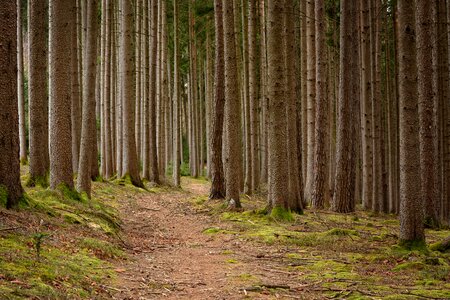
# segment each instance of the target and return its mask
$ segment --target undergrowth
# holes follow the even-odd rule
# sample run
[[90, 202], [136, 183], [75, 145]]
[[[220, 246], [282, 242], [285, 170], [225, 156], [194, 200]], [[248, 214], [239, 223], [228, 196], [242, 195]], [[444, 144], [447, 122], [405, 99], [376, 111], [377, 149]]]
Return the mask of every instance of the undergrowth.
[[127, 259], [120, 245], [121, 241], [120, 237], [121, 221], [118, 214], [119, 200], [133, 198], [146, 190], [132, 186], [126, 179], [109, 182], [102, 180], [93, 182], [91, 199], [63, 185], [54, 190], [47, 188], [46, 179], [31, 182], [27, 173], [26, 165], [22, 169], [22, 180], [25, 191], [24, 201], [14, 210], [5, 210], [6, 194], [0, 187], [0, 213], [4, 216], [0, 221], [0, 229], [0, 299], [57, 299], [104, 298], [109, 294], [107, 286], [116, 276], [111, 263], [112, 259]]

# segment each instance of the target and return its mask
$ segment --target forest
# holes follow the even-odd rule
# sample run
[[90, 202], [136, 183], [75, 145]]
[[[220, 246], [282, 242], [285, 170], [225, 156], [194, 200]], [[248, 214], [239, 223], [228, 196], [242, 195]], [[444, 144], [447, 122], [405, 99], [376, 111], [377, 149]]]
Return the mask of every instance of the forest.
[[450, 299], [450, 0], [1, 0], [0, 11], [0, 299]]

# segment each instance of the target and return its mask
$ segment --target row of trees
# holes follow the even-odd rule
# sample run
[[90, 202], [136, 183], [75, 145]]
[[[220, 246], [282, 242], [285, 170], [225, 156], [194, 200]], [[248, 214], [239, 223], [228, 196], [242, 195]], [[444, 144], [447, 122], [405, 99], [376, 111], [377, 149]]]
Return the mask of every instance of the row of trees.
[[240, 194], [267, 193], [269, 209], [287, 209], [300, 212], [309, 205], [314, 209], [330, 208], [336, 212], [351, 213], [359, 202], [364, 209], [380, 213], [400, 213], [402, 241], [424, 241], [423, 223], [434, 226], [450, 221], [450, 183], [449, 46], [448, 23], [450, 1], [445, 1], [331, 0], [300, 1], [282, 0], [202, 0], [180, 1], [151, 0], [23, 1], [7, 1], [1, 8], [3, 33], [1, 46], [2, 86], [2, 109], [0, 161], [0, 182], [8, 193], [8, 206], [15, 206], [22, 194], [19, 177], [19, 159], [30, 164], [30, 185], [50, 183], [52, 189], [62, 186], [74, 188], [74, 173], [78, 191], [90, 194], [92, 180], [99, 178], [129, 177], [133, 184], [143, 187], [143, 179], [159, 184], [172, 182], [179, 187], [182, 168], [195, 177], [205, 175], [212, 180], [210, 199], [226, 198], [231, 208], [240, 208]]

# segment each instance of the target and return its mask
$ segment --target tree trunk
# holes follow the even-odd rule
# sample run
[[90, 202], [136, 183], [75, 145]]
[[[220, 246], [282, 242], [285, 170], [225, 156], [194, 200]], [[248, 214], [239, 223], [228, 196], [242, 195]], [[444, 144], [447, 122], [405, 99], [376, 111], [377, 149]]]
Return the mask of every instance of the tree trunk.
[[50, 185], [52, 189], [57, 189], [60, 185], [64, 185], [70, 188], [74, 188], [73, 179], [72, 157], [71, 144], [72, 140], [71, 133], [71, 107], [70, 84], [70, 63], [71, 51], [66, 50], [70, 45], [70, 26], [72, 1], [68, 0], [60, 0], [62, 1], [50, 0], [50, 33], [49, 37], [50, 55], [49, 65], [50, 83], [50, 118], [49, 123], [50, 133], [49, 137], [50, 141]]
[[329, 158], [327, 153], [329, 149], [328, 126], [328, 114], [329, 107], [327, 95], [327, 69], [325, 35], [325, 5], [323, 0], [315, 0], [315, 7], [316, 41], [316, 113], [315, 118], [316, 122], [315, 131], [314, 166], [314, 170], [311, 199], [312, 207], [316, 209], [323, 209], [329, 202], [329, 189], [328, 184]]
[[0, 27], [2, 33], [0, 37], [0, 64], [2, 71], [0, 74], [0, 85], [2, 88], [0, 95], [0, 102], [2, 105], [0, 112], [0, 190], [4, 195], [6, 192], [6, 207], [9, 208], [17, 206], [23, 194], [20, 178], [19, 143], [19, 124], [17, 102], [18, 104], [17, 73], [17, 6], [16, 1], [8, 1], [0, 6]]
[[422, 192], [422, 196], [425, 206], [425, 223], [432, 227], [438, 227], [439, 223], [437, 201], [438, 195], [436, 189], [436, 183], [435, 164], [438, 160], [435, 156], [434, 141], [437, 137], [434, 126], [434, 98], [437, 94], [437, 91], [433, 89], [433, 73], [437, 71], [429, 67], [433, 65], [433, 56], [429, 54], [432, 53], [436, 38], [433, 23], [433, 5], [425, 1], [416, 0], [416, 18], [417, 40], [418, 92], [419, 117], [420, 127], [419, 137], [420, 147], [420, 167]]
[[305, 198], [308, 202], [311, 201], [311, 197], [314, 174], [314, 168], [315, 126], [315, 111], [316, 89], [316, 61], [315, 38], [315, 9], [314, 0], [307, 0], [306, 9], [306, 44], [307, 66], [307, 146], [306, 157], [307, 155], [306, 164], [307, 162], [306, 173]]
[[268, 88], [269, 110], [269, 134], [268, 138], [269, 158], [269, 204], [274, 208], [288, 208], [288, 192], [289, 184], [285, 177], [285, 169], [287, 165], [287, 132], [286, 109], [285, 72], [284, 53], [279, 48], [283, 43], [283, 36], [284, 24], [279, 20], [283, 20], [285, 12], [285, 0], [269, 0], [268, 5], [267, 28], [267, 47], [268, 69]]
[[346, 213], [354, 211], [355, 207], [355, 201], [354, 197], [355, 187], [355, 172], [354, 143], [356, 143], [353, 138], [355, 122], [354, 110], [353, 87], [353, 80], [356, 81], [354, 77], [355, 70], [358, 65], [353, 54], [354, 41], [357, 37], [354, 34], [353, 27], [356, 26], [355, 18], [356, 2], [349, 0], [341, 0], [340, 47], [340, 64], [339, 89], [337, 129], [337, 147], [336, 164], [335, 187], [333, 197], [332, 210], [338, 212]]
[[240, 136], [241, 125], [240, 118], [240, 108], [239, 93], [237, 88], [238, 84], [238, 73], [236, 59], [236, 46], [234, 22], [234, 13], [232, 1], [223, 0], [223, 5], [224, 11], [223, 15], [224, 37], [224, 54], [225, 60], [224, 64], [225, 74], [225, 137], [226, 141], [225, 154], [225, 166], [226, 170], [225, 175], [226, 197], [229, 202], [229, 206], [233, 208], [240, 208], [240, 181], [242, 174], [241, 170], [242, 168], [240, 156], [242, 155], [242, 148]]
[[179, 62], [180, 56], [179, 45], [179, 5], [177, 0], [173, 0], [174, 14], [174, 57], [174, 76], [173, 85], [174, 83], [173, 92], [173, 180], [176, 187], [180, 187], [180, 154], [181, 150], [180, 137], [180, 97], [179, 86], [180, 88], [179, 79]]
[[123, 155], [122, 176], [130, 176], [132, 184], [141, 187], [143, 186], [139, 173], [139, 167], [136, 149], [135, 136], [135, 113], [134, 109], [135, 93], [134, 79], [135, 75], [135, 64], [134, 62], [135, 58], [133, 48], [133, 18], [132, 3], [126, 0], [121, 0], [122, 8], [122, 23], [121, 50], [122, 50], [120, 63], [121, 67], [121, 71], [123, 78], [122, 95], [123, 113]]
[[416, 50], [414, 7], [406, 0], [398, 0], [398, 43], [399, 51], [398, 55], [399, 65], [399, 93], [400, 109], [399, 113], [400, 121], [399, 125], [400, 129], [400, 241], [406, 245], [416, 243], [423, 243], [425, 239], [423, 224], [423, 203], [421, 197], [421, 189], [420, 178], [416, 173], [420, 169], [419, 136], [419, 116], [418, 111]]
[[88, 20], [86, 44], [86, 53], [84, 65], [83, 100], [83, 113], [81, 139], [80, 158], [77, 181], [77, 190], [80, 192], [85, 192], [90, 198], [91, 192], [91, 169], [92, 163], [91, 159], [97, 158], [92, 155], [94, 144], [93, 143], [96, 131], [95, 128], [95, 106], [96, 102], [95, 93], [97, 79], [96, 78], [96, 65], [97, 43], [97, 0], [87, 0]]
[[222, 0], [214, 0], [215, 10], [214, 9], [215, 18], [215, 67], [214, 90], [214, 101], [212, 105], [212, 110], [211, 125], [212, 129], [209, 136], [211, 156], [211, 164], [210, 168], [211, 172], [211, 189], [209, 197], [211, 199], [220, 199], [225, 197], [225, 180], [223, 171], [222, 152], [223, 123], [224, 117], [225, 94], [224, 77], [224, 48], [223, 15], [223, 5]]
[[26, 164], [27, 160], [26, 130], [25, 115], [24, 83], [24, 79], [23, 78], [24, 74], [23, 49], [23, 42], [22, 25], [21, 0], [17, 0], [17, 61], [17, 88], [18, 104], [19, 126], [19, 138], [20, 150], [19, 154], [21, 164]]
[[29, 59], [28, 63], [29, 67], [29, 132], [30, 178], [28, 185], [34, 186], [36, 184], [47, 186], [47, 175], [49, 168], [48, 127], [48, 98], [47, 77], [41, 74], [47, 74], [47, 41], [46, 37], [48, 16], [47, 11], [48, 6], [46, 1], [34, 1], [30, 0], [28, 4], [28, 31]]

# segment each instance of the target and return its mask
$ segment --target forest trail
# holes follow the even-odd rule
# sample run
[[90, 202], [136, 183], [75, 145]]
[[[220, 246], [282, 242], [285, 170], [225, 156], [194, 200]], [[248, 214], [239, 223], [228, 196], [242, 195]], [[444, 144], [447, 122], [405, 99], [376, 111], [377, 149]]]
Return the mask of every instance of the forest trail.
[[[263, 249], [267, 246], [258, 245], [257, 249], [252, 242], [243, 241], [233, 235], [208, 235], [202, 231], [220, 225], [220, 220], [195, 209], [192, 199], [208, 194], [208, 184], [201, 182], [189, 181], [182, 191], [169, 190], [145, 195], [122, 203], [121, 214], [124, 221], [123, 231], [124, 241], [129, 247], [128, 253], [129, 259], [119, 262], [116, 266], [116, 270], [119, 274], [114, 299], [241, 299], [256, 291], [258, 299], [280, 298], [292, 299], [297, 297], [288, 294], [293, 291], [292, 286], [290, 291], [281, 289], [282, 294], [252, 286], [254, 275], [258, 275], [258, 281], [269, 287], [278, 285], [287, 286], [294, 279], [289, 272], [279, 271], [272, 265], [277, 262], [270, 257], [271, 253], [278, 252], [278, 249]], [[264, 258], [271, 258], [271, 264]]]

